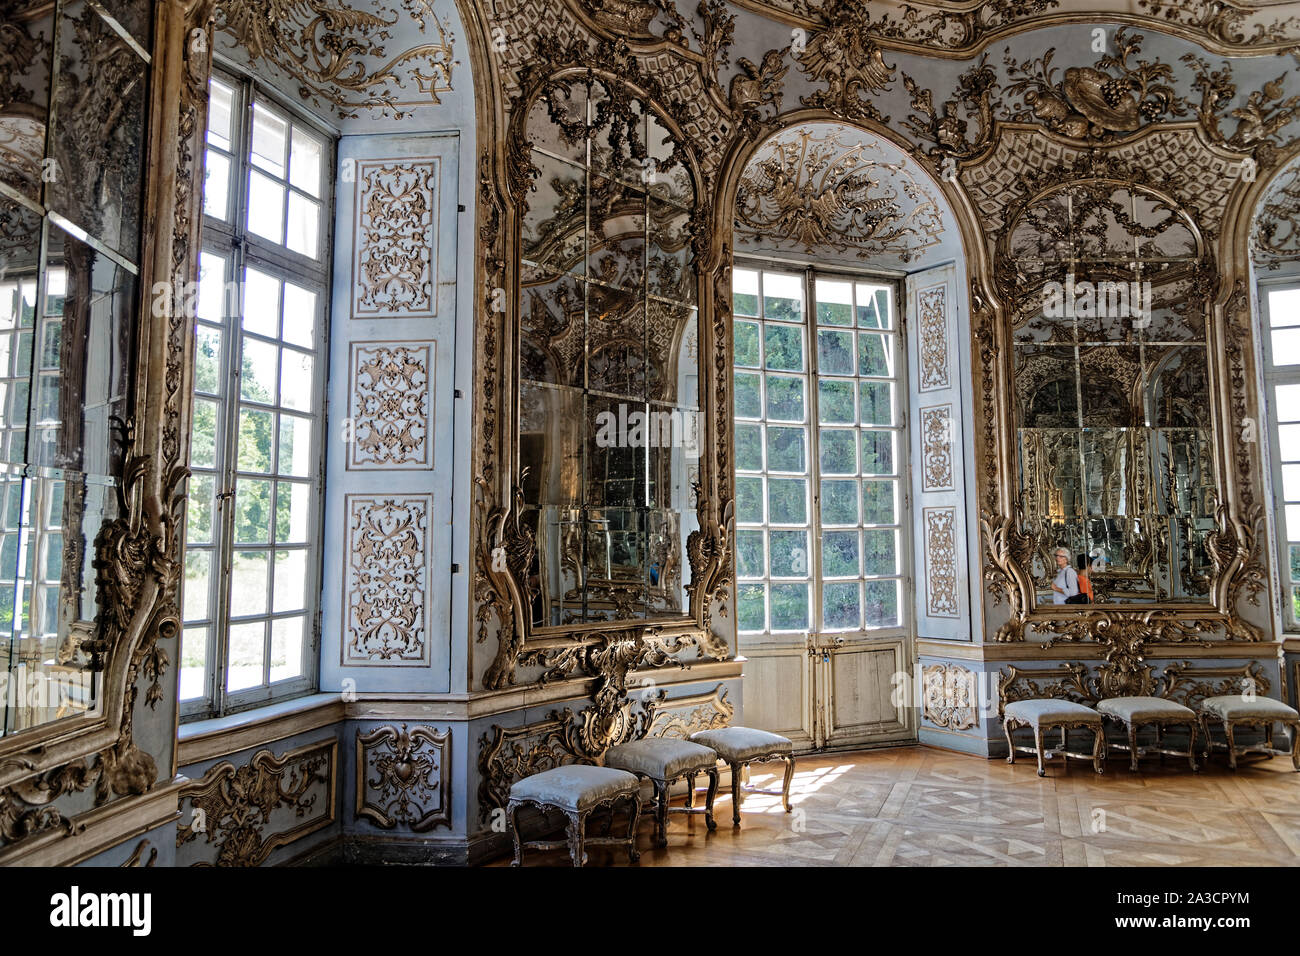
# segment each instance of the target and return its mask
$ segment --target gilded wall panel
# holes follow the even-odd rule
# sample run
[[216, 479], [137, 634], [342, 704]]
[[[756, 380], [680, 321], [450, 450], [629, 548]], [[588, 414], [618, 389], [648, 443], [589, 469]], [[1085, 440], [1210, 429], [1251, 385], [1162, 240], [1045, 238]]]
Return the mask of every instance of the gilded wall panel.
[[923, 509], [925, 568], [926, 613], [932, 617], [957, 618], [960, 614], [959, 581], [957, 571], [957, 509], [953, 507], [934, 507]]
[[979, 699], [975, 672], [955, 664], [943, 663], [922, 666], [923, 704], [923, 718], [937, 726], [956, 731], [971, 729], [979, 725]]
[[352, 302], [352, 318], [425, 318], [437, 315], [436, 266], [437, 262], [439, 159], [363, 159], [355, 162], [356, 194], [353, 229], [354, 240]]
[[946, 283], [921, 290], [917, 293], [918, 312], [916, 318], [920, 360], [920, 378], [918, 387], [921, 392], [933, 391], [950, 387], [952, 382], [949, 340], [949, 312]]
[[219, 762], [181, 790], [181, 821], [177, 831], [178, 862], [194, 866], [260, 866], [276, 850], [334, 823], [336, 812], [337, 741], [333, 737], [276, 755], [269, 748], [258, 751], [245, 763]]
[[353, 342], [350, 351], [349, 416], [351, 427], [347, 467], [351, 470], [433, 469], [433, 443], [430, 439], [431, 425], [434, 419], [433, 396], [434, 342]]
[[410, 729], [404, 723], [399, 727], [385, 726], [366, 732], [356, 731], [355, 817], [371, 821], [378, 828], [388, 830], [401, 826], [415, 832], [426, 832], [440, 826], [451, 827], [451, 770], [450, 766], [451, 734], [422, 726]]
[[347, 495], [344, 502], [347, 519], [346, 560], [343, 583], [345, 622], [343, 665], [429, 666], [429, 643], [426, 631], [426, 611], [429, 521], [432, 510], [432, 495], [397, 495], [391, 496]]
[[920, 463], [923, 492], [952, 491], [955, 487], [953, 464], [953, 442], [954, 438], [953, 405], [949, 404], [920, 408], [920, 422], [922, 458]]

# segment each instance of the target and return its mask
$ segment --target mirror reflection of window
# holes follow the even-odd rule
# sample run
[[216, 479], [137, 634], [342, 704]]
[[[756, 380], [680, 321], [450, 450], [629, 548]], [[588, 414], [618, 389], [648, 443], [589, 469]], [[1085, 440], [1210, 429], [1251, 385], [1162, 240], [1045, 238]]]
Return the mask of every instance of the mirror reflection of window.
[[1098, 601], [1208, 600], [1211, 563], [1205, 540], [1213, 531], [1216, 497], [1204, 398], [1208, 385], [1205, 302], [1197, 284], [1199, 247], [1195, 230], [1182, 211], [1137, 188], [1099, 180], [1071, 183], [1031, 202], [1012, 227], [1009, 246], [1020, 292], [1013, 324], [1015, 401], [1021, 496], [1027, 528], [1036, 541], [1032, 565], [1041, 604], [1051, 602], [1056, 550], [1061, 547], [1089, 568]]
[[560, 627], [605, 621], [684, 617], [689, 611], [686, 542], [697, 526], [695, 490], [700, 468], [699, 331], [695, 273], [689, 226], [696, 199], [685, 159], [673, 137], [652, 109], [632, 96], [627, 114], [605, 108], [610, 99], [628, 95], [600, 77], [584, 77], [555, 83], [528, 113], [527, 134], [535, 176], [522, 229], [519, 425], [520, 476], [525, 505], [520, 521], [533, 532], [536, 550], [525, 581], [533, 628]]

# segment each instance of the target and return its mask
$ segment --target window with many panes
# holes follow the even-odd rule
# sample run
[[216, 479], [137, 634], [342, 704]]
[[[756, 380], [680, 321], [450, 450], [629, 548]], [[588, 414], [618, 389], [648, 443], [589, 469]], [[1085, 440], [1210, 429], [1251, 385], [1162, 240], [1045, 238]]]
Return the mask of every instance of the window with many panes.
[[740, 633], [861, 632], [904, 626], [903, 535], [900, 520], [902, 486], [899, 345], [894, 316], [894, 287], [887, 282], [813, 272], [736, 268], [733, 279], [738, 625]]
[[311, 690], [315, 679], [320, 583], [319, 528], [322, 490], [328, 264], [326, 242], [332, 145], [327, 136], [268, 98], [256, 85], [220, 76], [211, 80], [202, 246], [196, 312], [196, 358], [183, 609], [181, 694], [184, 715], [214, 715]]
[[1265, 333], [1263, 337], [1264, 371], [1277, 535], [1283, 591], [1283, 621], [1287, 630], [1300, 630], [1300, 279], [1280, 284], [1261, 284], [1260, 292]]

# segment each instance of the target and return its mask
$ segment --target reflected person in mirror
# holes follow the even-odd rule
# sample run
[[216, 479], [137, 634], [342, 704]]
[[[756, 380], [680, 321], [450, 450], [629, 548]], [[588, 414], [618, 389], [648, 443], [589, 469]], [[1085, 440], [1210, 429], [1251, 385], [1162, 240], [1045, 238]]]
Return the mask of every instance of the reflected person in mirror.
[[1060, 604], [1071, 603], [1068, 599], [1079, 594], [1078, 579], [1077, 573], [1071, 564], [1071, 552], [1066, 548], [1062, 547], [1055, 550], [1055, 558], [1058, 571], [1052, 585], [1054, 604]]

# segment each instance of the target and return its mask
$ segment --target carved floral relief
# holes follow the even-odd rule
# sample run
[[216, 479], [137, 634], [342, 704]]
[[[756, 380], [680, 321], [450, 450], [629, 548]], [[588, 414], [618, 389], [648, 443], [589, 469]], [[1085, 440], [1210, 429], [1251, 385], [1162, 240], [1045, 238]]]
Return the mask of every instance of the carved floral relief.
[[923, 509], [923, 531], [924, 535], [926, 614], [931, 617], [958, 618], [960, 613], [959, 584], [957, 558], [957, 524], [956, 507], [931, 507]]
[[345, 501], [348, 528], [343, 588], [345, 630], [343, 653], [343, 665], [428, 666], [430, 649], [426, 626], [429, 524], [432, 508], [432, 495], [395, 495], [391, 496], [347, 495]]
[[415, 318], [436, 316], [437, 213], [438, 159], [422, 160], [359, 160], [356, 165], [356, 195], [352, 300], [352, 318]]
[[352, 344], [350, 361], [351, 383], [349, 393], [352, 439], [348, 446], [348, 469], [429, 469], [434, 466], [431, 433], [432, 375], [436, 342], [358, 342]]
[[415, 832], [426, 832], [440, 826], [451, 827], [451, 804], [450, 731], [442, 732], [420, 725], [411, 730], [403, 724], [399, 727], [384, 726], [365, 733], [358, 729], [356, 735], [356, 818], [368, 820], [381, 829], [393, 829], [400, 824]]

